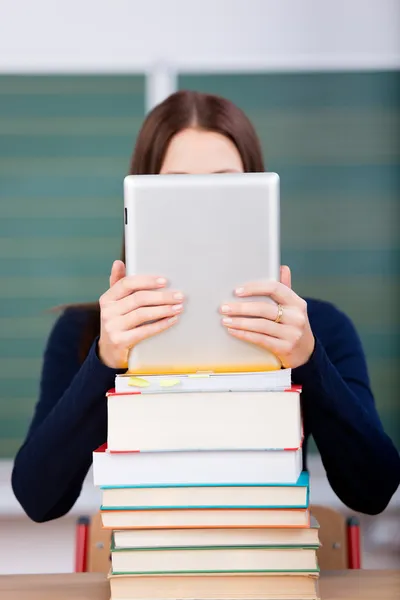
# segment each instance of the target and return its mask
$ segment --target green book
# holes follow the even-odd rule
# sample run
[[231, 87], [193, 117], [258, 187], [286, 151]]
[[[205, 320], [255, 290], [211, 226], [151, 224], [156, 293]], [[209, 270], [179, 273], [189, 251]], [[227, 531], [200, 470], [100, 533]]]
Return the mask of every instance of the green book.
[[121, 549], [136, 550], [148, 548], [183, 548], [192, 547], [263, 546], [289, 546], [314, 547], [319, 545], [319, 526], [315, 518], [311, 516], [310, 527], [272, 527], [230, 528], [176, 528], [118, 529], [113, 532], [114, 550]]
[[131, 548], [119, 549], [115, 547], [114, 539], [112, 539], [111, 550], [112, 574], [147, 574], [151, 575], [162, 574], [240, 573], [297, 572], [317, 573], [319, 569], [316, 554], [319, 546], [286, 546], [282, 545], [268, 546], [195, 546], [183, 548], [175, 547], [141, 548]]

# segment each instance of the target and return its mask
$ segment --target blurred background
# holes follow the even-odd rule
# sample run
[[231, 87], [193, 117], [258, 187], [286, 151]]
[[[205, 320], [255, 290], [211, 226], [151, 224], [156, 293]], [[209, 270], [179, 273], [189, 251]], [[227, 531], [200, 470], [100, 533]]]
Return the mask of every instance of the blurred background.
[[[366, 351], [377, 405], [386, 430], [400, 447], [399, 357], [400, 305], [400, 0], [300, 0], [171, 0], [55, 1], [2, 0], [0, 10], [0, 572], [64, 572], [73, 570], [74, 523], [77, 515], [96, 512], [100, 500], [89, 475], [80, 500], [68, 516], [47, 525], [30, 523], [13, 496], [10, 484], [12, 460], [26, 432], [37, 397], [43, 349], [55, 316], [49, 309], [63, 303], [95, 300], [105, 290], [112, 261], [119, 255], [122, 230], [122, 184], [139, 127], [146, 112], [175, 89], [187, 88], [224, 95], [242, 107], [253, 121], [262, 141], [268, 170], [281, 174], [283, 262], [292, 266], [294, 288], [298, 294], [329, 300], [348, 313], [356, 324]], [[362, 517], [364, 567], [400, 567], [400, 497], [398, 492], [385, 512], [377, 518]], [[315, 447], [310, 461], [312, 502], [345, 509], [331, 490]]]

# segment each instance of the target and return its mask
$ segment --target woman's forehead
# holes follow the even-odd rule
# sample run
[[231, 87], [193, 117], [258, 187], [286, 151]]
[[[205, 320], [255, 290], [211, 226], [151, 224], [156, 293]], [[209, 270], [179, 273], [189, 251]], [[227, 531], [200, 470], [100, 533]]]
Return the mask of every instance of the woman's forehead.
[[191, 128], [180, 132], [173, 137], [168, 147], [160, 173], [194, 173], [239, 172], [243, 172], [243, 164], [239, 153], [234, 143], [228, 138], [220, 133]]

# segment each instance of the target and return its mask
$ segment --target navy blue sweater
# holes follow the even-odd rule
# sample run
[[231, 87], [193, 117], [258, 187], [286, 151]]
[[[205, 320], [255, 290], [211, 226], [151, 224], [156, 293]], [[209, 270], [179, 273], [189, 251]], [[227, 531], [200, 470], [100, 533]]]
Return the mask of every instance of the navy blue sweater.
[[[324, 302], [308, 299], [309, 318], [316, 341], [315, 349], [308, 363], [293, 371], [293, 382], [303, 386], [303, 400], [305, 439], [312, 434], [319, 449], [329, 482], [340, 499], [352, 510], [375, 515], [384, 510], [398, 486], [400, 479], [400, 455], [384, 431], [375, 407], [368, 376], [365, 358], [359, 339], [350, 320], [333, 306]], [[50, 335], [45, 353], [39, 399], [25, 442], [17, 454], [12, 475], [12, 484], [15, 495], [29, 517], [35, 521], [42, 522], [60, 517], [69, 511], [79, 496], [84, 479], [92, 462], [92, 451], [106, 441], [107, 427], [106, 391], [114, 386], [115, 371], [102, 364], [97, 355], [97, 339], [93, 344], [83, 365], [79, 358], [79, 348], [82, 332], [89, 314], [80, 309], [69, 308], [58, 319]]]

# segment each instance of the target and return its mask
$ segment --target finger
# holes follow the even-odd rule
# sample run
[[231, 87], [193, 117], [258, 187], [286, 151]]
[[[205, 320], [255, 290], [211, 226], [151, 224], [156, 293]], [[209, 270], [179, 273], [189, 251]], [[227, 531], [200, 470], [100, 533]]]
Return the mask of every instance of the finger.
[[280, 339], [263, 334], [236, 329], [228, 328], [227, 331], [234, 337], [253, 344], [268, 350], [277, 356], [283, 355], [287, 353], [289, 349], [289, 343], [285, 340]]
[[156, 321], [167, 317], [171, 317], [182, 312], [184, 307], [181, 303], [176, 305], [168, 305], [153, 307], [142, 307], [135, 310], [116, 319], [115, 326], [120, 330], [126, 331], [143, 325], [152, 321]]
[[110, 287], [111, 287], [125, 276], [126, 272], [125, 268], [125, 264], [120, 260], [115, 260], [112, 266], [109, 282]]
[[147, 324], [129, 331], [122, 332], [121, 339], [122, 343], [125, 343], [127, 347], [132, 347], [145, 339], [152, 337], [170, 328], [178, 322], [178, 316], [171, 317], [168, 317], [151, 324]]
[[121, 299], [137, 291], [159, 289], [165, 287], [166, 283], [166, 279], [162, 277], [149, 276], [143, 275], [137, 275], [125, 277], [116, 282], [102, 297], [102, 302], [115, 301]]
[[[223, 315], [233, 316], [258, 317], [272, 321], [275, 321], [277, 317], [278, 311], [276, 304], [271, 302], [265, 301], [258, 302], [254, 301], [255, 302], [246, 302], [228, 303], [221, 306], [220, 311]], [[284, 323], [293, 324], [297, 323], [296, 314], [299, 311], [286, 306], [279, 323]]]
[[291, 289], [291, 271], [289, 267], [285, 265], [284, 265], [280, 267], [280, 280], [282, 284]]
[[[257, 318], [257, 317], [274, 322], [276, 322], [278, 314], [278, 308], [276, 304], [265, 301], [263, 302], [255, 302], [230, 303], [223, 305], [220, 310], [221, 314], [230, 317], [250, 317]], [[282, 307], [282, 314], [278, 324], [294, 326], [300, 328], [304, 327], [305, 323], [305, 317], [304, 312], [297, 307], [287, 306]]]
[[160, 290], [158, 291], [141, 291], [133, 293], [115, 302], [111, 302], [107, 309], [107, 316], [110, 317], [127, 314], [143, 306], [151, 306], [172, 305], [180, 303], [185, 299], [181, 292], [172, 290]]
[[291, 305], [300, 305], [303, 301], [299, 296], [284, 284], [273, 280], [268, 280], [264, 281], [249, 283], [235, 290], [236, 295], [240, 297], [261, 296], [269, 296], [276, 302], [286, 306]]
[[234, 329], [258, 333], [280, 339], [289, 340], [293, 337], [294, 328], [290, 326], [275, 322], [267, 319], [257, 318], [223, 317], [222, 322], [224, 326]]

